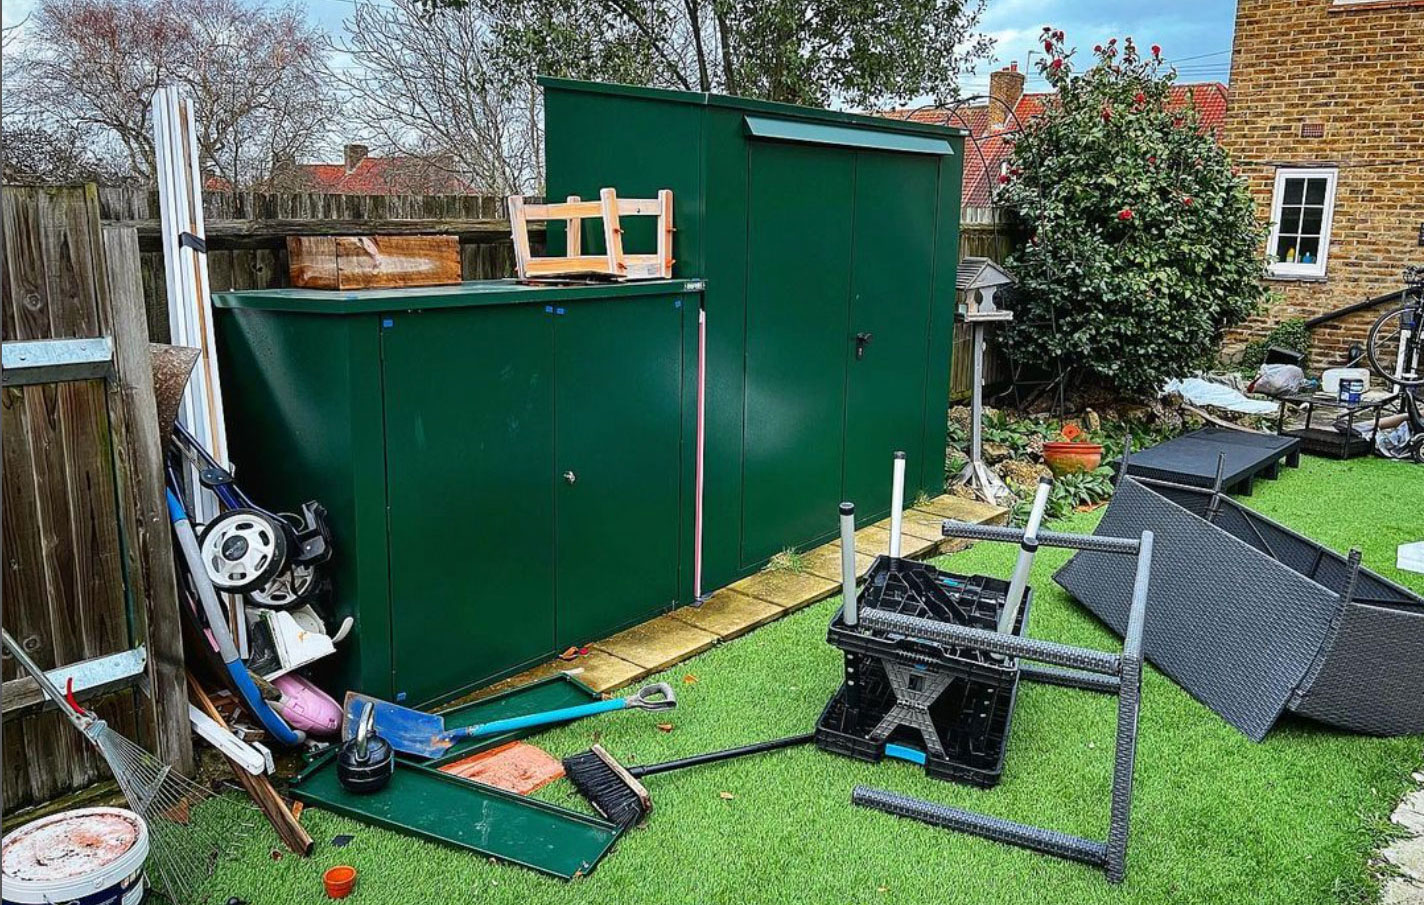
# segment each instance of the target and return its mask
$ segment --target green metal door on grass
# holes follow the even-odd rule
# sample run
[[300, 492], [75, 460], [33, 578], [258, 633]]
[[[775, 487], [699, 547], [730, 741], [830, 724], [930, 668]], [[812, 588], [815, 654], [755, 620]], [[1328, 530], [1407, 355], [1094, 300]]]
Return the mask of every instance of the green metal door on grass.
[[543, 657], [554, 646], [553, 319], [538, 306], [518, 305], [391, 314], [382, 318], [382, 363], [385, 391], [393, 688], [409, 702], [424, 702], [476, 684], [512, 666]]
[[853, 257], [849, 332], [871, 337], [858, 357], [853, 339], [848, 349], [844, 498], [854, 502], [862, 518], [878, 517], [889, 512], [891, 460], [894, 452], [902, 449], [918, 471], [924, 455], [923, 429], [929, 350], [933, 269], [923, 265], [934, 256], [939, 159], [928, 156], [860, 151], [856, 156]]
[[585, 644], [673, 607], [677, 597], [679, 546], [683, 297], [661, 297], [588, 303], [559, 309], [555, 323], [556, 541], [556, 646]]
[[747, 270], [744, 467], [741, 564], [762, 562], [792, 542], [808, 541], [833, 528], [842, 474], [848, 298], [852, 244], [851, 202], [854, 191], [854, 154], [842, 149], [774, 142], [749, 143], [749, 260]]

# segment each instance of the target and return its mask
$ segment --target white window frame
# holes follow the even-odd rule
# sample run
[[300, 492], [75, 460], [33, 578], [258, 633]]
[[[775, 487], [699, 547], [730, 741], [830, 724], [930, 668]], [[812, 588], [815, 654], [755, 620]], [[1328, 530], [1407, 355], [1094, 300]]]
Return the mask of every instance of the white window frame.
[[[1277, 168], [1271, 205], [1271, 230], [1267, 248], [1268, 269], [1271, 276], [1286, 278], [1324, 278], [1326, 274], [1337, 182], [1339, 171], [1333, 167], [1284, 167]], [[1274, 260], [1280, 232], [1281, 211], [1286, 180], [1291, 178], [1324, 178], [1326, 182], [1326, 194], [1322, 215], [1319, 255], [1314, 263], [1304, 264], [1298, 262], [1290, 263]]]

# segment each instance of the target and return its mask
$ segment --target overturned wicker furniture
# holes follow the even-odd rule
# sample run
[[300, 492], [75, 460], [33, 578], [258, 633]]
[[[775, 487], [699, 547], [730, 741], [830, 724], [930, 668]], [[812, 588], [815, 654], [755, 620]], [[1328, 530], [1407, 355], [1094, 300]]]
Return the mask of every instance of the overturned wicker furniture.
[[[1362, 566], [1358, 550], [1345, 557], [1235, 502], [1216, 488], [1199, 488], [1129, 476], [1122, 480], [1096, 532], [1106, 536], [1130, 535], [1149, 527], [1156, 534], [1159, 551], [1148, 604], [1154, 616], [1144, 635], [1145, 656], [1191, 694], [1253, 740], [1261, 741], [1284, 710], [1350, 730], [1384, 736], [1424, 732], [1424, 599]], [[1102, 553], [1081, 552], [1057, 572], [1054, 579], [1118, 633], [1128, 630], [1131, 615], [1120, 599], [1132, 584], [1131, 570]]]

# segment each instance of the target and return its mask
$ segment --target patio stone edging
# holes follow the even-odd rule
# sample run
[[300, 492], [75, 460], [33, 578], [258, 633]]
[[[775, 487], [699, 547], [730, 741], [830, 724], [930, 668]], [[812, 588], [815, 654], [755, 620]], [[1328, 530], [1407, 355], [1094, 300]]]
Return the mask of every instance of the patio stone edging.
[[[840, 542], [835, 540], [802, 554], [799, 569], [763, 570], [712, 593], [701, 605], [681, 607], [588, 646], [589, 652], [570, 660], [554, 659], [447, 704], [452, 707], [563, 672], [573, 675], [597, 692], [606, 693], [621, 688], [809, 605], [836, 595], [840, 589]], [[979, 524], [1002, 524], [1008, 519], [1007, 509], [945, 494], [907, 509], [902, 516], [902, 556], [913, 559], [926, 559], [968, 546], [965, 542], [940, 536], [940, 524], [946, 517]], [[887, 553], [890, 535], [888, 519], [858, 529], [856, 539], [858, 575], [864, 576], [876, 555]]]

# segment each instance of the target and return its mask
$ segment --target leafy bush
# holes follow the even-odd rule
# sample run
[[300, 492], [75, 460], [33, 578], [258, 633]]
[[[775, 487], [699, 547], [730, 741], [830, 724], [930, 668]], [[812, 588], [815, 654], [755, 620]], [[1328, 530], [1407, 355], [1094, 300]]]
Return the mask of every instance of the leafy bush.
[[1263, 339], [1253, 340], [1244, 347], [1240, 368], [1244, 372], [1254, 374], [1264, 361], [1269, 348], [1278, 346], [1300, 352], [1305, 355], [1308, 363], [1311, 343], [1311, 336], [1303, 318], [1294, 318], [1283, 321], [1270, 331]]
[[1158, 47], [1141, 54], [1130, 38], [1094, 48], [1095, 62], [1079, 73], [1061, 31], [1044, 30], [1041, 73], [1057, 93], [1057, 100], [1022, 128], [1008, 172], [1000, 177], [999, 198], [1023, 220], [1029, 237], [1009, 262], [1019, 282], [1016, 318], [1002, 334], [1016, 357], [1036, 361], [1065, 360], [1081, 382], [1098, 382], [1130, 395], [1154, 395], [1162, 383], [1214, 358], [1222, 330], [1247, 318], [1265, 298], [1261, 246], [1266, 234], [1245, 184], [1210, 134], [1202, 130], [1196, 110], [1169, 102], [1175, 73], [1161, 61]]
[[[1113, 469], [1104, 464], [1093, 471], [1068, 474], [1054, 479], [1046, 508], [1046, 519], [1059, 519], [1071, 514], [1076, 507], [1090, 505], [1107, 500], [1113, 493]], [[1032, 498], [1027, 496], [1015, 500], [1010, 511], [1011, 524], [1021, 527], [1026, 524], [1032, 507]]]

